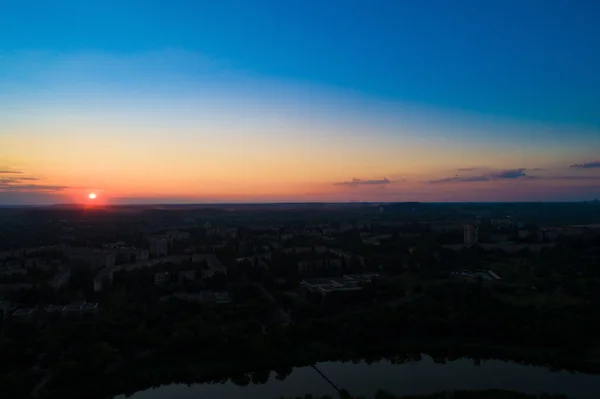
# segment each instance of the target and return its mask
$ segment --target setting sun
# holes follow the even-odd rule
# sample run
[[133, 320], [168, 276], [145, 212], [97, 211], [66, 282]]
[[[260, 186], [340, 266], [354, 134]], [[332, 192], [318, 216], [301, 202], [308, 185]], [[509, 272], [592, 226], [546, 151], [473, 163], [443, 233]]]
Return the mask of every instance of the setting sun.
[[88, 195], [89, 199], [93, 200], [97, 198], [95, 197], [97, 197], [95, 193], [91, 193]]

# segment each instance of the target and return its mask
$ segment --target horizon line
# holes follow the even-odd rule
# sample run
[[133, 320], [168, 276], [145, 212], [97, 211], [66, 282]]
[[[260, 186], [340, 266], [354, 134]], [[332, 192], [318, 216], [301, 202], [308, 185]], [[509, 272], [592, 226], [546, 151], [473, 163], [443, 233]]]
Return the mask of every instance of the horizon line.
[[528, 204], [551, 203], [576, 203], [597, 202], [599, 199], [591, 199], [587, 200], [574, 200], [562, 201], [558, 200], [516, 201], [310, 201], [296, 202], [292, 201], [274, 202], [172, 202], [150, 203], [118, 203], [100, 204], [78, 203], [31, 204], [0, 204], [0, 208], [34, 208], [69, 207], [103, 208], [112, 207], [130, 207], [153, 206], [206, 206], [261, 205], [351, 205], [355, 204], [374, 205], [413, 204]]

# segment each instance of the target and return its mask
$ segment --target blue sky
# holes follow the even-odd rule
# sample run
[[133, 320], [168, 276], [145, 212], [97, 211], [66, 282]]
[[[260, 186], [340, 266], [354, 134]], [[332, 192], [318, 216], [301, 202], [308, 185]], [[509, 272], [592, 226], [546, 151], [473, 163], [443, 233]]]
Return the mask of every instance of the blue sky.
[[99, 50], [124, 53], [164, 48], [185, 48], [252, 74], [354, 89], [365, 94], [397, 100], [416, 102], [517, 118], [598, 125], [600, 121], [600, 74], [600, 52], [593, 50], [600, 47], [600, 3], [593, 1], [440, 1], [225, 1], [216, 2], [194, 1], [129, 1], [3, 1], [0, 28], [0, 48], [7, 52], [42, 48], [60, 52]]
[[[129, 138], [142, 140], [157, 125], [177, 127], [171, 140], [195, 136], [198, 144], [207, 140], [200, 130], [223, 136], [243, 131], [248, 142], [286, 136], [272, 151], [285, 152], [299, 136], [329, 139], [328, 143], [351, 146], [343, 141], [357, 142], [375, 160], [378, 152], [395, 145], [421, 151], [422, 159], [440, 159], [436, 177], [443, 180], [454, 168], [475, 166], [503, 170], [526, 168], [567, 168], [571, 164], [596, 161], [600, 140], [600, 3], [592, 0], [388, 1], [43, 1], [0, 1], [0, 108], [0, 140], [5, 135], [5, 153], [0, 149], [0, 167], [30, 168], [37, 171], [47, 167], [8, 147], [26, 148], [17, 136], [53, 135], [64, 142], [75, 136], [91, 140], [101, 134], [88, 125], [102, 122]], [[389, 153], [380, 157], [390, 161], [359, 163], [341, 179], [337, 170], [327, 171], [332, 180], [373, 179], [410, 174], [422, 166], [417, 162], [393, 165]], [[493, 154], [494, 148], [513, 153], [483, 166], [477, 153]], [[59, 171], [43, 179], [76, 179]], [[307, 171], [298, 181], [308, 184], [312, 177]], [[60, 136], [77, 122], [78, 132]], [[323, 175], [325, 160], [312, 174]], [[340, 159], [356, 152], [350, 146]], [[315, 148], [314, 141], [306, 144], [307, 151]], [[220, 180], [232, 175], [218, 172]], [[312, 187], [317, 198], [323, 190]]]

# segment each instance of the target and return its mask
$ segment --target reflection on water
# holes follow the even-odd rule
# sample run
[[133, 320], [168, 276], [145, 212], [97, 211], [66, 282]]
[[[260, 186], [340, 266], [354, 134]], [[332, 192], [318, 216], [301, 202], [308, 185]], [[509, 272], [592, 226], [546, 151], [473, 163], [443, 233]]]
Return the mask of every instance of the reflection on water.
[[[316, 366], [334, 383], [354, 395], [371, 395], [379, 388], [398, 394], [423, 394], [446, 390], [461, 389], [477, 390], [482, 389], [502, 389], [534, 394], [543, 392], [567, 394], [571, 399], [596, 399], [600, 397], [600, 375], [581, 374], [564, 371], [554, 372], [542, 367], [528, 366], [497, 360], [481, 361], [478, 366], [472, 360], [462, 359], [443, 364], [437, 364], [429, 356], [424, 356], [421, 361], [402, 364], [393, 364], [387, 361], [370, 364], [364, 362], [356, 363], [329, 362], [320, 363]], [[308, 367], [297, 368], [283, 381], [277, 380], [273, 372], [267, 383], [260, 385], [251, 384], [241, 387], [231, 382], [220, 384], [170, 385], [138, 392], [130, 397], [134, 399], [267, 399], [275, 399], [281, 397], [293, 397], [309, 393], [317, 395], [330, 395], [335, 397], [336, 392], [332, 386], [312, 368]], [[125, 399], [122, 395], [114, 399]]]

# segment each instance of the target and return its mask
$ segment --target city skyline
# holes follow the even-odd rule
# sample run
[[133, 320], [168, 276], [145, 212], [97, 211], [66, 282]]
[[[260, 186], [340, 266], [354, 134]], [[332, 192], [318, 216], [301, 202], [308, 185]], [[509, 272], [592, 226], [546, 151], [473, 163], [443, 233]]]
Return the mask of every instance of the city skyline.
[[600, 70], [600, 27], [594, 21], [600, 6], [592, 2], [464, 2], [454, 5], [441, 1], [421, 3], [386, 1], [370, 2], [267, 2], [226, 1], [208, 5], [184, 1], [147, 4], [62, 1], [28, 7], [18, 1], [2, 4], [0, 15], [0, 204], [88, 203], [93, 192], [98, 203], [429, 201], [576, 201], [600, 198], [600, 77], [595, 71]]

